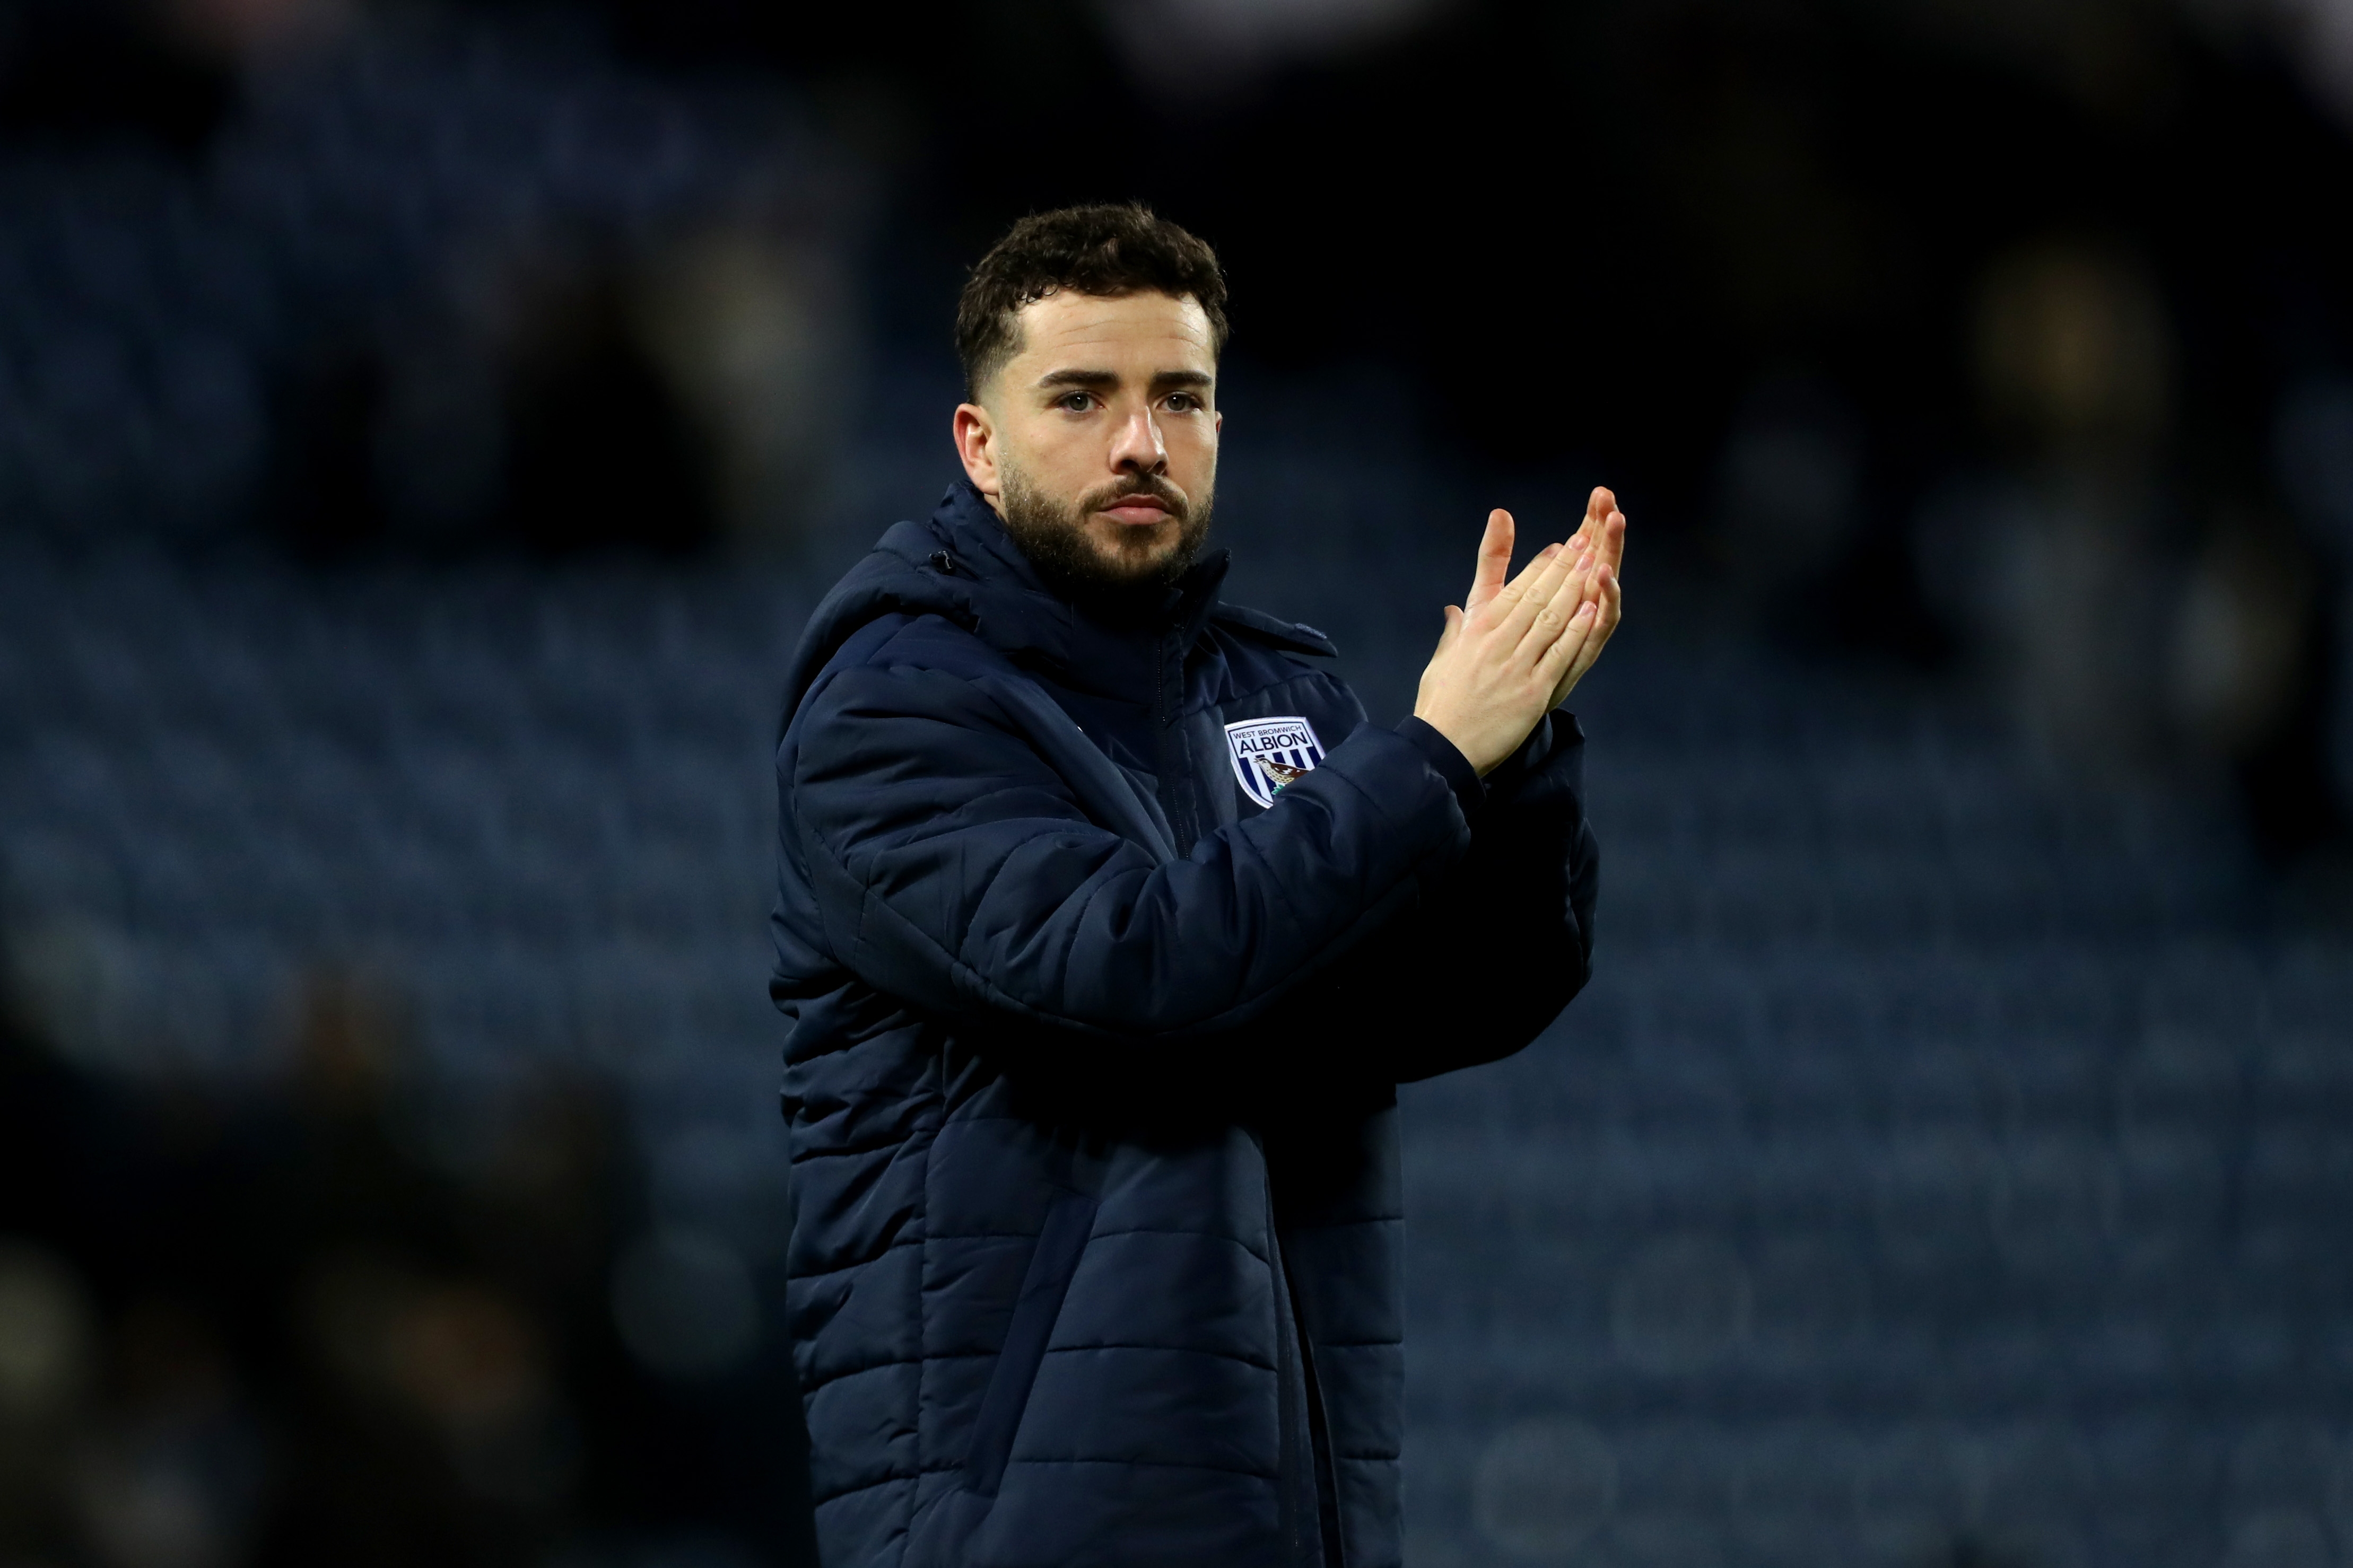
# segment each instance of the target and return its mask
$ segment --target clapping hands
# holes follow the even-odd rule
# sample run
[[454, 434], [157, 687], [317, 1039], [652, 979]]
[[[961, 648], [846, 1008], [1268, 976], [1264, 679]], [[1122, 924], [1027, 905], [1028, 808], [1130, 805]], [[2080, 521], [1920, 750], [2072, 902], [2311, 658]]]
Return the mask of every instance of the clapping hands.
[[1620, 581], [1626, 522], [1610, 489], [1596, 488], [1578, 531], [1564, 542], [1546, 545], [1516, 577], [1506, 580], [1515, 536], [1514, 520], [1502, 509], [1491, 512], [1464, 605], [1446, 607], [1446, 628], [1421, 680], [1414, 713], [1444, 734], [1483, 776], [1514, 752], [1546, 713], [1561, 703], [1593, 665], [1620, 619]]

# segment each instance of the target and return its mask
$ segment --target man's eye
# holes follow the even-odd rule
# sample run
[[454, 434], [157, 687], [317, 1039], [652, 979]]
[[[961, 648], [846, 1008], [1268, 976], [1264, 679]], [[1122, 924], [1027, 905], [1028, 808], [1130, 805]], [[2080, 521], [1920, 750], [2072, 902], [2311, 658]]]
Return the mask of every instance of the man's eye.
[[1085, 412], [1093, 403], [1092, 395], [1083, 392], [1071, 392], [1058, 399], [1058, 405], [1071, 412]]
[[1188, 393], [1177, 393], [1170, 395], [1166, 405], [1174, 412], [1195, 412], [1199, 406], [1198, 399], [1193, 395]]

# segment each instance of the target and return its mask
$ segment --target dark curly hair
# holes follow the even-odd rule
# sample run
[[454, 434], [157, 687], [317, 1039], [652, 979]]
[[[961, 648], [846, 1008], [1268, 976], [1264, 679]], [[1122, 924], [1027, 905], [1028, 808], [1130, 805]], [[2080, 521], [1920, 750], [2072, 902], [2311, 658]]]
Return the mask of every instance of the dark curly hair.
[[1208, 320], [1214, 353], [1222, 354], [1228, 334], [1226, 282], [1215, 253], [1207, 243], [1139, 203], [1074, 205], [1023, 217], [976, 264], [960, 296], [955, 337], [969, 398], [974, 396], [1021, 346], [1017, 313], [1025, 306], [1064, 289], [1107, 299], [1147, 290], [1196, 299]]

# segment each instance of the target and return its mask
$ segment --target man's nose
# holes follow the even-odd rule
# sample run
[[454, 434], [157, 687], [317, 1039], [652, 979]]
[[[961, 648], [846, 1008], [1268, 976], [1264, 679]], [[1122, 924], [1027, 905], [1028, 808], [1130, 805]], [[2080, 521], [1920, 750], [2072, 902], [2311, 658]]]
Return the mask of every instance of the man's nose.
[[1112, 466], [1115, 471], [1158, 474], [1166, 471], [1167, 452], [1157, 424], [1149, 410], [1139, 410], [1122, 422], [1117, 430], [1110, 456]]

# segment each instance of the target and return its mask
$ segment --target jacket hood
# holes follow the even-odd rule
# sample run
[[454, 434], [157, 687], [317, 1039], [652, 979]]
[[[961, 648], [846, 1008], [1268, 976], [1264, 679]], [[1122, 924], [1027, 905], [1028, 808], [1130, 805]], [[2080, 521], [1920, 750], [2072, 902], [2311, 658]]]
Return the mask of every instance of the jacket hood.
[[[1207, 552], [1171, 589], [1153, 624], [1109, 624], [1047, 587], [983, 496], [965, 479], [954, 481], [928, 521], [896, 522], [821, 602], [807, 623], [789, 667], [785, 696], [786, 720], [833, 655], [861, 626], [888, 614], [935, 614], [955, 622], [1008, 657], [1050, 665], [1075, 685], [1109, 691], [1130, 689], [1140, 672], [1147, 682], [1154, 647], [1164, 631], [1180, 629], [1188, 646], [1212, 615], [1293, 633], [1307, 632], [1219, 603], [1218, 594], [1230, 562], [1227, 551]], [[1292, 639], [1306, 652], [1332, 652], [1316, 633]]]

